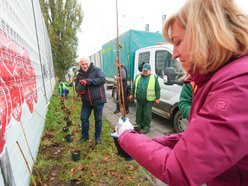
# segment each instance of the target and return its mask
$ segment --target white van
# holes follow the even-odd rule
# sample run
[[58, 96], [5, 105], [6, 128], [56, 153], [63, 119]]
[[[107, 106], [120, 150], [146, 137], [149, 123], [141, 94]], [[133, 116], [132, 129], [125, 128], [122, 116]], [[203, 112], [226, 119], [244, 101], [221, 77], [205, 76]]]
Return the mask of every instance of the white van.
[[187, 120], [183, 119], [179, 111], [178, 107], [178, 103], [182, 86], [182, 79], [184, 75], [183, 69], [178, 61], [172, 58], [172, 53], [173, 47], [170, 43], [165, 45], [156, 45], [144, 48], [137, 50], [135, 54], [135, 58], [134, 77], [141, 72], [137, 71], [139, 66], [142, 62], [149, 63], [151, 66], [151, 73], [152, 73], [158, 76], [159, 83], [161, 88], [161, 97], [160, 101], [161, 101], [159, 105], [154, 104], [152, 112], [168, 119], [173, 120], [173, 124], [177, 132], [181, 132], [185, 130], [187, 125]]

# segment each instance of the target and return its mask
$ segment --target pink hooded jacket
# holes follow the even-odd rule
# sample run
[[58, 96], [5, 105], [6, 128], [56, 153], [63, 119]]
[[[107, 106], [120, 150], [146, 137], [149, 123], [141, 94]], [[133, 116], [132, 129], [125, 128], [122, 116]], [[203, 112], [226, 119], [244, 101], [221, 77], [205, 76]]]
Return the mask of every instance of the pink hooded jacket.
[[130, 130], [123, 133], [118, 140], [122, 148], [140, 164], [159, 179], [172, 186], [198, 186], [205, 183], [209, 186], [248, 186], [248, 104], [248, 74], [248, 56], [244, 56], [229, 63], [213, 74], [205, 76], [194, 74], [191, 76], [196, 83], [198, 87], [197, 91], [194, 96], [190, 114], [189, 125], [185, 132], [168, 136], [158, 137], [153, 140], [145, 136]]

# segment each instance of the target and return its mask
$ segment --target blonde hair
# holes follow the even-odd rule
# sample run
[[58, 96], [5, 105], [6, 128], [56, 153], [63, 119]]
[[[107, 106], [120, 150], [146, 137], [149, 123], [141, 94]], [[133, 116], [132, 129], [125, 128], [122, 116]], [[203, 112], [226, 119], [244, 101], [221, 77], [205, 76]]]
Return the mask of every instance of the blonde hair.
[[248, 53], [248, 16], [241, 11], [234, 2], [234, 0], [189, 0], [181, 9], [180, 11], [170, 18], [163, 26], [163, 36], [168, 42], [172, 43], [170, 35], [171, 29], [174, 23], [177, 22], [186, 29], [185, 37], [189, 53], [189, 59], [193, 70], [199, 70], [203, 75], [217, 70], [232, 58], [243, 56]]

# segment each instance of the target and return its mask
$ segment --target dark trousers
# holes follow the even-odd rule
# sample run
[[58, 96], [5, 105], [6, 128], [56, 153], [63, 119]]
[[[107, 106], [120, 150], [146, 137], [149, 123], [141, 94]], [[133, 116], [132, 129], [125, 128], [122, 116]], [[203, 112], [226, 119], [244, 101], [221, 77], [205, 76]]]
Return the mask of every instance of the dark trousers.
[[68, 89], [63, 89], [62, 92], [62, 96], [64, 97], [68, 97], [69, 91]]
[[[129, 111], [129, 107], [128, 94], [128, 90], [127, 86], [125, 86], [123, 87], [124, 97], [125, 107], [126, 111]], [[116, 105], [116, 110], [120, 110], [120, 105], [118, 101]], [[120, 100], [123, 105], [122, 100], [122, 95], [120, 90]], [[119, 96], [117, 91], [117, 100], [119, 100]]]
[[82, 137], [86, 139], [90, 138], [89, 137], [89, 132], [88, 134], [89, 128], [89, 119], [92, 109], [94, 110], [95, 128], [95, 137], [96, 139], [100, 137], [102, 129], [102, 115], [104, 104], [103, 102], [102, 104], [94, 105], [95, 106], [87, 105], [82, 104], [81, 114], [82, 128]]
[[141, 100], [143, 101], [137, 100], [136, 103], [136, 124], [137, 124], [139, 128], [144, 129], [150, 129], [150, 125], [152, 117], [152, 108], [153, 102], [149, 101]]

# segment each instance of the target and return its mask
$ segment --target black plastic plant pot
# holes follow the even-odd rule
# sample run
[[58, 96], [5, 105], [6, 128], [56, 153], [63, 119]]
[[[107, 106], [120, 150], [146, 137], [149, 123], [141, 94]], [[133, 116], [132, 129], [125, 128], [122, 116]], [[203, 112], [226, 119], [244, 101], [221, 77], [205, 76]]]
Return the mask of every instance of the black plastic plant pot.
[[61, 105], [66, 106], [64, 104], [64, 100], [62, 99], [60, 99], [60, 101]]
[[117, 150], [117, 154], [122, 157], [126, 159], [124, 160], [128, 160], [128, 161], [132, 160], [132, 157], [127, 153], [123, 150], [119, 144], [118, 139], [118, 137], [114, 137], [112, 136], [114, 140], [115, 145]]
[[64, 118], [65, 122], [66, 121], [69, 119], [69, 115], [66, 114]]
[[70, 109], [69, 111], [66, 107], [64, 110], [64, 112], [69, 115], [70, 115]]
[[141, 134], [142, 132], [140, 128], [138, 127], [134, 127], [134, 130], [139, 133]]
[[71, 134], [68, 134], [64, 137], [66, 141], [70, 143], [73, 142]]
[[71, 126], [72, 125], [72, 121], [68, 119], [66, 122], [67, 122], [67, 127]]
[[80, 160], [80, 151], [78, 150], [74, 150], [72, 153], [72, 159], [74, 162]]
[[63, 129], [63, 132], [69, 132], [69, 129], [66, 125]]

